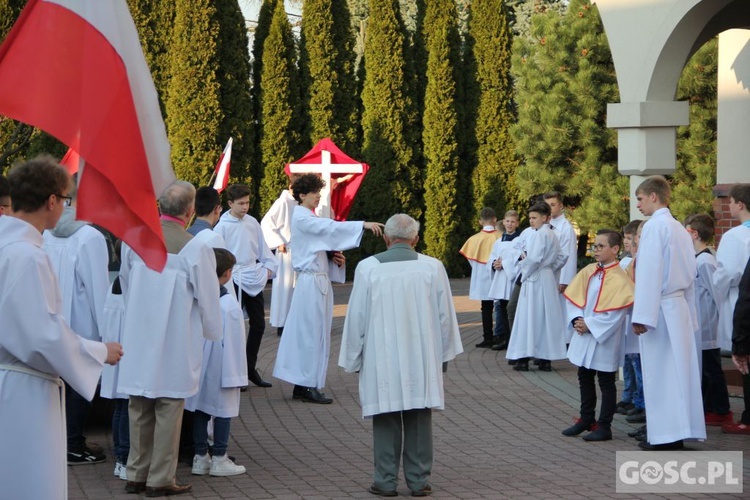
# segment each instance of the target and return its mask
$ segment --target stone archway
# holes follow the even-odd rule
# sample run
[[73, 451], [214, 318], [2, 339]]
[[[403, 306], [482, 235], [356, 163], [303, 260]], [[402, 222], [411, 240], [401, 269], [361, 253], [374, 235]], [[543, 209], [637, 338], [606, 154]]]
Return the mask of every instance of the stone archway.
[[[720, 40], [719, 128], [717, 188], [721, 192], [721, 183], [732, 183], [750, 180], [750, 172], [744, 166], [750, 156], [750, 32], [735, 29], [750, 30], [750, 3], [746, 0], [594, 0], [599, 10], [608, 39], [616, 70], [621, 102], [608, 104], [607, 126], [618, 130], [618, 169], [622, 174], [631, 176], [631, 194], [645, 175], [670, 174], [675, 171], [677, 127], [688, 124], [689, 111], [687, 102], [674, 101], [678, 82], [686, 62], [706, 41], [722, 33]], [[731, 93], [731, 106], [725, 106], [722, 114], [722, 88]], [[631, 201], [631, 216], [639, 215]], [[746, 138], [738, 145], [737, 136]], [[723, 129], [728, 137], [722, 141]]]

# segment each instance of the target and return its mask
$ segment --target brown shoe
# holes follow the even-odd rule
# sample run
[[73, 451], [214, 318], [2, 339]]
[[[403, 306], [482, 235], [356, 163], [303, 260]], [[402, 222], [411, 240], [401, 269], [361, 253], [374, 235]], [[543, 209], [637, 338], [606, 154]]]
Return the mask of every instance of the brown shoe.
[[145, 497], [154, 497], [171, 496], [178, 495], [190, 492], [192, 488], [192, 486], [188, 484], [186, 485], [180, 485], [174, 484], [169, 486], [159, 487], [147, 487], [145, 493]]
[[431, 485], [427, 484], [421, 489], [417, 490], [413, 490], [411, 494], [412, 497], [423, 497], [431, 495], [433, 490], [432, 489]]
[[127, 481], [125, 488], [126, 493], [133, 494], [137, 494], [142, 492], [146, 490], [146, 482]]
[[398, 496], [397, 490], [383, 490], [379, 488], [373, 483], [368, 489], [368, 492], [374, 495], [385, 497], [393, 497]]

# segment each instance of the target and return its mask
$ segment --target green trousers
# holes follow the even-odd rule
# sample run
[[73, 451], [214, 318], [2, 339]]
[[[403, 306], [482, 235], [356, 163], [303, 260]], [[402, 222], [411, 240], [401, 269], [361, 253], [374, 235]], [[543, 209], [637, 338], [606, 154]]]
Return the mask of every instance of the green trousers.
[[407, 485], [411, 490], [420, 490], [426, 486], [430, 477], [433, 460], [432, 415], [431, 409], [416, 409], [373, 415], [374, 485], [381, 490], [388, 491], [396, 490], [398, 480], [399, 464], [402, 455], [404, 474]]

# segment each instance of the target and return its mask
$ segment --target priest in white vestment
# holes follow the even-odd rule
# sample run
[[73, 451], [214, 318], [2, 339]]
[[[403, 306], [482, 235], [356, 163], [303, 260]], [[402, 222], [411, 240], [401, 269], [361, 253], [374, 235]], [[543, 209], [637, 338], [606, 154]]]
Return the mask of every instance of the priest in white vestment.
[[213, 249], [185, 231], [185, 226], [192, 216], [195, 188], [185, 181], [176, 181], [160, 196], [161, 224], [168, 253], [166, 266], [161, 273], [151, 270], [127, 245], [123, 245], [120, 277], [125, 305], [123, 345], [131, 354], [120, 368], [117, 391], [129, 395], [130, 442], [131, 446], [128, 458], [126, 491], [130, 493], [146, 492], [147, 496], [174, 495], [190, 491], [190, 485], [176, 485], [175, 480], [180, 430], [185, 399], [198, 392], [204, 341], [221, 339], [222, 329], [219, 299], [219, 286]]
[[449, 282], [445, 269], [439, 260], [420, 254], [413, 250], [418, 240], [419, 224], [406, 214], [398, 214], [389, 219], [385, 227], [385, 240], [389, 250], [363, 260], [357, 267], [344, 327], [338, 364], [349, 373], [359, 372], [359, 390], [363, 417], [373, 418], [374, 480], [368, 491], [376, 495], [393, 496], [398, 483], [399, 459], [403, 453], [404, 476], [413, 496], [423, 496], [433, 492], [429, 481], [432, 469], [432, 410], [444, 410], [443, 366], [463, 351]]
[[690, 237], [680, 223], [674, 219], [668, 207], [671, 192], [668, 182], [661, 176], [654, 176], [645, 180], [636, 190], [637, 206], [644, 215], [652, 217], [644, 224], [639, 241], [635, 274], [635, 299], [632, 319], [634, 332], [640, 336], [641, 358], [645, 404], [648, 416], [647, 442], [638, 443], [642, 449], [667, 451], [683, 448], [683, 439], [705, 439], [706, 434], [701, 393], [701, 381], [695, 332], [698, 328], [696, 313], [694, 285], [696, 274], [696, 261]]
[[[272, 283], [272, 290], [270, 310], [270, 322], [272, 326], [277, 328], [278, 334], [282, 334], [286, 319], [291, 303], [295, 279], [290, 247], [292, 214], [297, 202], [292, 195], [290, 182], [290, 188], [283, 191], [260, 222], [264, 238], [270, 249], [275, 251], [278, 268]], [[296, 179], [299, 174], [292, 174], [292, 179]]]
[[[343, 282], [345, 278], [343, 251], [359, 246], [364, 228], [380, 236], [382, 224], [373, 222], [351, 221], [342, 222], [316, 216], [314, 212], [319, 203], [324, 182], [316, 174], [304, 174], [293, 183], [294, 198], [301, 204], [293, 211], [291, 240], [293, 265], [298, 275], [286, 324], [278, 349], [273, 376], [295, 385], [292, 398], [312, 403], [329, 404], [332, 400], [319, 391], [325, 384], [330, 352], [330, 335], [333, 312], [333, 292], [331, 281]], [[334, 252], [330, 260], [327, 252]]]
[[118, 343], [103, 344], [75, 334], [64, 320], [60, 288], [49, 258], [42, 249], [43, 242], [42, 231], [53, 228], [62, 214], [70, 183], [68, 173], [48, 157], [40, 157], [15, 167], [10, 171], [9, 180], [13, 193], [14, 215], [0, 217], [0, 315], [2, 321], [0, 340], [0, 445], [7, 455], [0, 468], [0, 497], [12, 499], [67, 499], [66, 434], [62, 376], [71, 387], [88, 400], [93, 398], [104, 362], [115, 364], [123, 353]]

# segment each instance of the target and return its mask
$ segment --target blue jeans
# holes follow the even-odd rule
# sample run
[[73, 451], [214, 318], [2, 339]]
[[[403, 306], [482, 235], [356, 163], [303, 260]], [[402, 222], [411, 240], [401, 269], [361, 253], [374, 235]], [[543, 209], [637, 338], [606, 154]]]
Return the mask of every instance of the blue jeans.
[[[637, 352], [632, 354], [625, 354], [624, 364], [623, 369], [625, 386], [622, 397], [622, 401], [633, 403], [636, 408], [641, 409], [645, 409], [645, 404], [643, 394], [643, 383], [640, 356]], [[632, 378], [629, 380], [629, 373]]]
[[[194, 446], [196, 455], [205, 455], [208, 451], [208, 437], [207, 426], [211, 416], [197, 409], [194, 413], [193, 432]], [[213, 456], [222, 456], [226, 454], [230, 430], [230, 418], [220, 417], [214, 417], [214, 433]]]
[[509, 342], [510, 338], [510, 327], [507, 309], [509, 300], [496, 300], [494, 303], [494, 316], [495, 320], [494, 333], [494, 337], [501, 342]]
[[128, 403], [128, 399], [114, 399], [114, 410], [112, 422], [113, 450], [116, 461], [123, 464], [127, 463], [130, 446], [129, 431], [129, 424]]

